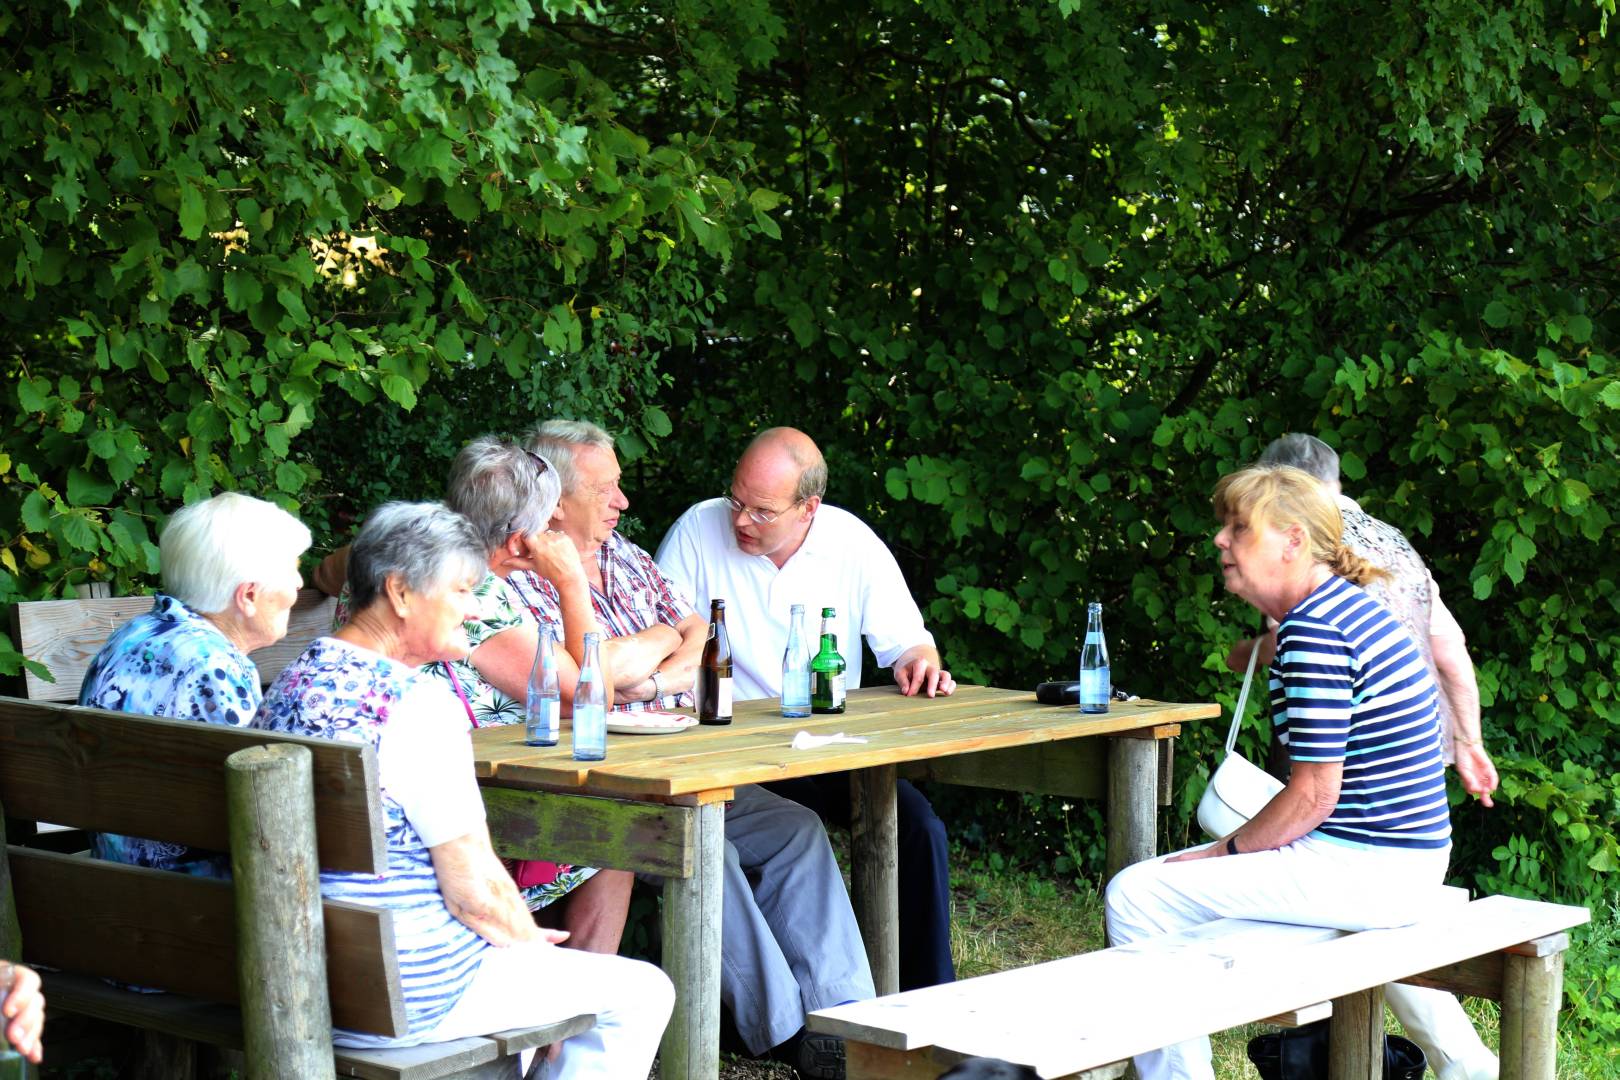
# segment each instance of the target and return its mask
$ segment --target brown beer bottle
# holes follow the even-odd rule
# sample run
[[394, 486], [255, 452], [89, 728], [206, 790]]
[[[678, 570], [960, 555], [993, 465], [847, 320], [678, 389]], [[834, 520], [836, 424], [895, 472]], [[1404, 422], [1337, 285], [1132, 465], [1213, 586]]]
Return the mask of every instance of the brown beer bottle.
[[711, 602], [711, 617], [708, 636], [701, 658], [695, 685], [699, 722], [705, 725], [729, 725], [733, 720], [733, 686], [732, 653], [725, 621], [725, 600], [714, 598]]

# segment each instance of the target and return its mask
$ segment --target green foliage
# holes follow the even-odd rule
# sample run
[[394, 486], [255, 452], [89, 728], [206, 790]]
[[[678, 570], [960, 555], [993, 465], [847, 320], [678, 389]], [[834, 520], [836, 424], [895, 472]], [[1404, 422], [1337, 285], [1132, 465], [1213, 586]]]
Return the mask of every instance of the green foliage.
[[[601, 11], [577, 0], [395, 0], [376, 4], [159, 0], [130, 7], [27, 0], [0, 11], [0, 36], [12, 61], [0, 77], [0, 264], [9, 299], [0, 312], [0, 353], [9, 423], [0, 446], [0, 601], [61, 594], [88, 580], [110, 580], [121, 593], [150, 583], [157, 570], [155, 536], [166, 511], [219, 489], [246, 490], [297, 508], [321, 530], [389, 495], [431, 496], [443, 487], [443, 462], [468, 435], [520, 426], [555, 407], [622, 426], [629, 450], [644, 450], [671, 429], [655, 402], [660, 351], [691, 337], [717, 296], [689, 262], [692, 252], [723, 259], [737, 236], [759, 230], [765, 192], [741, 186], [748, 148], [675, 130], [653, 141], [620, 123], [613, 87], [594, 74], [574, 37], [592, 32]], [[18, 656], [0, 639], [0, 672], [16, 672]]]
[[[1610, 551], [1620, 505], [1620, 388], [1614, 358], [1617, 244], [1610, 129], [1620, 122], [1620, 53], [1602, 32], [1607, 10], [1589, 5], [1492, 5], [1460, 0], [1366, 6], [918, 4], [881, 0], [860, 9], [776, 9], [789, 24], [765, 58], [742, 64], [717, 133], [753, 144], [762, 185], [783, 194], [780, 244], [758, 237], [735, 252], [716, 334], [672, 370], [671, 414], [681, 418], [664, 471], [651, 477], [658, 520], [723, 481], [745, 433], [761, 423], [797, 423], [816, 434], [829, 457], [832, 501], [863, 513], [896, 550], [957, 677], [1019, 686], [1073, 673], [1085, 601], [1103, 601], [1116, 683], [1139, 694], [1232, 702], [1238, 681], [1220, 661], [1258, 616], [1219, 588], [1208, 499], [1214, 480], [1287, 430], [1311, 430], [1341, 450], [1347, 491], [1413, 536], [1466, 632], [1481, 675], [1485, 734], [1505, 777], [1495, 811], [1458, 800], [1455, 876], [1470, 884], [1599, 905], [1616, 897], [1620, 604]], [[986, 797], [951, 807], [959, 828], [1014, 865], [1073, 858], [1071, 814]], [[1222, 724], [1192, 724], [1180, 742], [1167, 843], [1196, 839], [1189, 815], [1219, 754]], [[686, 125], [709, 104], [694, 94], [684, 111], [661, 99], [646, 124]], [[1620, 1016], [1606, 987], [1584, 1015]]]

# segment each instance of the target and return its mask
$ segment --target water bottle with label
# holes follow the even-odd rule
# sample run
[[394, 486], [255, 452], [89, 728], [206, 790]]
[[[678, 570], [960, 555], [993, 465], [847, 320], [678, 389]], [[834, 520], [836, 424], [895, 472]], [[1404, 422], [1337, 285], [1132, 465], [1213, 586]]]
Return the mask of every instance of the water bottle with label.
[[558, 744], [560, 729], [560, 685], [557, 664], [555, 658], [553, 629], [543, 626], [540, 630], [536, 655], [528, 681], [525, 715], [525, 744], [532, 746], [553, 746]]
[[575, 690], [572, 721], [573, 741], [573, 759], [583, 761], [601, 761], [606, 757], [606, 693], [599, 661], [600, 634], [592, 632], [584, 635], [584, 653]]
[[803, 629], [805, 609], [804, 604], [792, 604], [789, 635], [782, 663], [781, 712], [784, 717], [801, 718], [811, 716], [811, 660], [804, 641]]
[[838, 650], [835, 623], [835, 608], [825, 606], [822, 610], [822, 621], [819, 652], [811, 660], [812, 683], [811, 702], [813, 712], [819, 714], [836, 714], [845, 712], [846, 664]]
[[1109, 659], [1102, 627], [1102, 606], [1100, 602], [1090, 602], [1088, 607], [1087, 629], [1080, 657], [1079, 679], [1080, 683], [1079, 708], [1082, 713], [1104, 713], [1108, 711], [1112, 691]]

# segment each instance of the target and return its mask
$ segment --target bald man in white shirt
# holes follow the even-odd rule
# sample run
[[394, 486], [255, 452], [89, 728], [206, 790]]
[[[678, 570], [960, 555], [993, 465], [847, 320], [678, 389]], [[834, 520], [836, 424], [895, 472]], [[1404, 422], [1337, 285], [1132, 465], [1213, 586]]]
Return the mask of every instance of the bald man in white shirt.
[[[820, 450], [806, 434], [791, 428], [772, 428], [758, 434], [739, 458], [728, 495], [689, 507], [666, 534], [656, 558], [662, 572], [701, 612], [712, 598], [725, 598], [730, 625], [736, 698], [778, 697], [791, 604], [802, 603], [810, 612], [833, 606], [848, 687], [860, 687], [863, 664], [858, 635], [864, 636], [881, 666], [891, 667], [901, 694], [946, 695], [956, 689], [892, 554], [871, 529], [852, 514], [823, 502], [827, 472]], [[950, 951], [948, 845], [943, 825], [924, 796], [903, 780], [898, 784], [900, 921], [900, 986], [902, 991], [954, 980]], [[827, 820], [848, 826], [850, 807], [847, 773], [767, 784], [768, 789], [813, 808]]]

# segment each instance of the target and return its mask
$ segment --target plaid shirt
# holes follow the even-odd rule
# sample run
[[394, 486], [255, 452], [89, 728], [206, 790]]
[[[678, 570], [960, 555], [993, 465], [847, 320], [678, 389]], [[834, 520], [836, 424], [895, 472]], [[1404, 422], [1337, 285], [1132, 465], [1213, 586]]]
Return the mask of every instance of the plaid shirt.
[[[604, 587], [590, 586], [594, 613], [609, 638], [634, 634], [659, 622], [672, 627], [695, 612], [688, 602], [674, 591], [649, 554], [614, 531], [598, 553]], [[551, 628], [562, 639], [559, 595], [553, 585], [529, 571], [514, 571], [506, 581], [511, 592], [527, 607], [543, 628]], [[690, 693], [680, 693], [652, 701], [633, 701], [617, 703], [614, 710], [630, 712], [692, 705]]]

